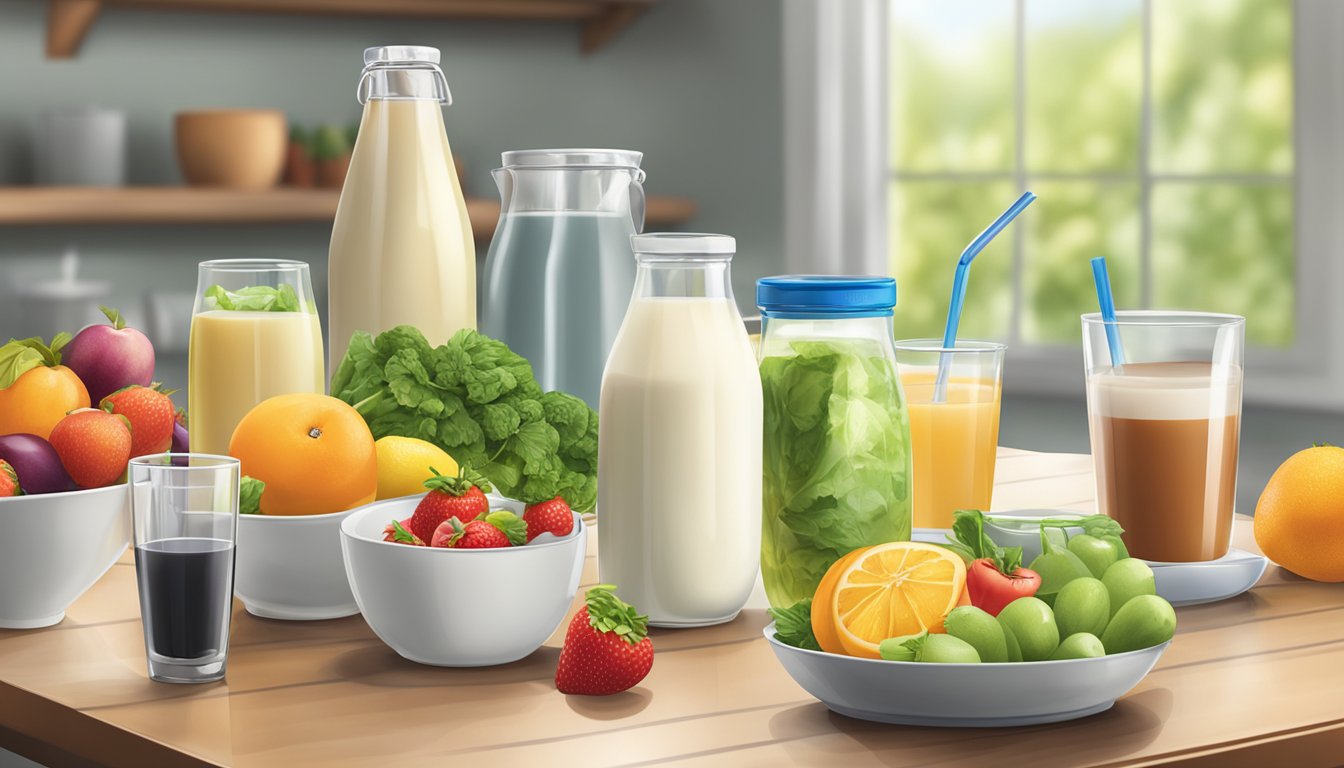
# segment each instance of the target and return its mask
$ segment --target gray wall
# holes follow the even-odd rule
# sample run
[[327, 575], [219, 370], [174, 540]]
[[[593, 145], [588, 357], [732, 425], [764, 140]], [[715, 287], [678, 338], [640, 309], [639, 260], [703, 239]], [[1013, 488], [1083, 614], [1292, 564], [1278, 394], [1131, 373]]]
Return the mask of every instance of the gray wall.
[[[737, 235], [740, 252], [735, 264], [735, 288], [740, 304], [751, 306], [755, 278], [779, 271], [782, 249], [781, 12], [778, 0], [663, 0], [596, 55], [580, 55], [576, 24], [363, 19], [105, 10], [74, 60], [48, 60], [43, 55], [45, 3], [38, 0], [4, 0], [0, 15], [0, 185], [31, 182], [30, 138], [36, 113], [50, 105], [95, 104], [128, 112], [131, 184], [179, 183], [170, 128], [174, 111], [204, 107], [280, 107], [297, 123], [350, 122], [359, 116], [354, 94], [364, 46], [397, 42], [439, 46], [455, 103], [444, 113], [450, 138], [467, 165], [469, 195], [495, 197], [489, 174], [503, 149], [546, 146], [613, 146], [644, 150], [648, 193], [692, 197], [702, 212], [685, 228]], [[310, 261], [321, 294], [329, 225], [304, 224], [189, 227], [129, 226], [0, 228], [0, 288], [56, 274], [55, 256], [68, 244], [76, 244], [84, 257], [82, 275], [113, 282], [115, 302], [134, 320], [143, 316], [143, 294], [151, 290], [192, 290], [198, 260], [245, 256], [280, 256]], [[181, 386], [183, 362], [163, 357], [160, 377]]]

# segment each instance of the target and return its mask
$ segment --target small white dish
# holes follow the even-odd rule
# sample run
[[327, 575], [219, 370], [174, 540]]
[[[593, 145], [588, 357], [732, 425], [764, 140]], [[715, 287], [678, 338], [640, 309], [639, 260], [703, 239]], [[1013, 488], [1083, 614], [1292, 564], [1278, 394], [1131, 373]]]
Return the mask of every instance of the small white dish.
[[1136, 686], [1151, 669], [1171, 642], [1141, 650], [1095, 658], [1017, 663], [941, 664], [864, 659], [794, 648], [774, 638], [775, 626], [772, 622], [763, 632], [785, 670], [804, 689], [838, 714], [878, 722], [922, 726], [969, 727], [1022, 726], [1076, 719], [1104, 711]]
[[49, 626], [62, 621], [66, 609], [110, 569], [129, 546], [130, 528], [127, 486], [121, 484], [97, 489], [0, 498], [0, 628], [25, 629]]
[[[389, 522], [411, 516], [419, 496], [371, 503], [358, 509], [341, 523], [341, 543], [350, 587], [367, 622], [380, 639], [407, 660], [433, 666], [470, 667], [504, 664], [526, 657], [540, 647], [561, 624], [577, 592], [585, 555], [586, 533], [582, 519], [576, 512], [574, 529], [570, 536], [508, 548], [463, 550], [421, 547], [383, 541], [384, 529]], [[523, 504], [489, 493], [490, 507], [522, 514]]]
[[236, 548], [235, 593], [249, 613], [264, 618], [288, 620], [320, 620], [355, 615], [359, 610], [346, 577], [340, 541], [340, 525], [354, 510], [322, 515], [286, 516], [252, 514], [239, 516]]
[[1153, 571], [1157, 593], [1176, 607], [1195, 605], [1228, 599], [1246, 592], [1258, 582], [1268, 566], [1268, 560], [1264, 556], [1233, 547], [1224, 557], [1210, 561], [1177, 563], [1146, 561]]
[[[1224, 557], [1213, 561], [1178, 563], [1146, 561], [1153, 570], [1157, 594], [1176, 607], [1194, 605], [1227, 599], [1244, 593], [1256, 584], [1267, 568], [1268, 560], [1261, 555], [1232, 547]], [[1020, 509], [989, 513], [996, 518], [1019, 518], [1024, 524], [1021, 528], [999, 523], [988, 523], [985, 530], [998, 546], [1021, 546], [1023, 550], [1022, 564], [1027, 567], [1041, 552], [1038, 528], [1030, 525], [1031, 520], [1048, 517], [1057, 518], [1086, 516], [1076, 511], [1055, 509]], [[944, 529], [915, 529], [914, 540], [944, 543], [949, 530]], [[1069, 535], [1081, 532], [1079, 528], [1068, 528]]]

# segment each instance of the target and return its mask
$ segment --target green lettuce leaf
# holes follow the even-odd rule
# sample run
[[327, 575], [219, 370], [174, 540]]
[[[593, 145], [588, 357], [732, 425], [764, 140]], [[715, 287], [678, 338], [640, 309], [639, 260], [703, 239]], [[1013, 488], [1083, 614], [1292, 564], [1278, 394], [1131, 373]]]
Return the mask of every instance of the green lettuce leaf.
[[794, 602], [811, 596], [826, 570], [836, 559], [859, 547], [881, 542], [909, 539], [911, 505], [907, 415], [902, 407], [895, 369], [874, 341], [798, 341], [791, 344], [792, 355], [766, 357], [760, 367], [764, 400], [764, 428], [769, 448], [764, 455], [764, 516], [762, 566], [772, 597], [783, 595]]
[[431, 347], [418, 329], [401, 325], [374, 337], [366, 333], [353, 334], [346, 354], [332, 378], [331, 394], [353, 405], [363, 415], [375, 438], [398, 435], [422, 439], [440, 446], [458, 462], [483, 474], [504, 495], [531, 504], [561, 496], [574, 511], [590, 512], [596, 504], [597, 414], [578, 398], [561, 392], [543, 392], [528, 362], [499, 341], [470, 330], [462, 330], [441, 347]]
[[242, 288], [236, 291], [229, 291], [218, 285], [213, 285], [206, 289], [206, 306], [211, 309], [235, 311], [257, 311], [296, 312], [300, 311], [300, 303], [293, 287], [287, 284], [283, 284], [278, 287], [262, 286], [251, 286]]
[[810, 619], [812, 598], [807, 598], [785, 609], [769, 609], [769, 613], [775, 621], [776, 629], [776, 639], [787, 645], [808, 650], [821, 650], [812, 628]]

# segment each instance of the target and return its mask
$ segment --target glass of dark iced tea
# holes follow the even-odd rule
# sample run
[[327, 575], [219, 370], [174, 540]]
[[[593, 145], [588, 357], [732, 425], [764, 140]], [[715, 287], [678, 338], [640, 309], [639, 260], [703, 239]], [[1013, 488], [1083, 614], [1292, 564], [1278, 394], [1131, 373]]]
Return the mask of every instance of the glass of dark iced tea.
[[173, 683], [200, 683], [220, 680], [225, 676], [231, 615], [240, 476], [239, 461], [231, 457], [200, 454], [157, 454], [132, 459], [128, 471], [134, 534], [135, 560], [149, 675], [152, 680]]
[[1120, 311], [1112, 328], [1118, 331], [1120, 359], [1114, 361], [1107, 340], [1107, 324], [1099, 314], [1084, 314], [1082, 320], [1089, 424], [1100, 511], [1116, 520], [1125, 529], [1124, 540], [1132, 556], [1162, 562], [1210, 561], [1225, 556], [1230, 545], [1236, 484], [1243, 379], [1244, 317], [1196, 312]]

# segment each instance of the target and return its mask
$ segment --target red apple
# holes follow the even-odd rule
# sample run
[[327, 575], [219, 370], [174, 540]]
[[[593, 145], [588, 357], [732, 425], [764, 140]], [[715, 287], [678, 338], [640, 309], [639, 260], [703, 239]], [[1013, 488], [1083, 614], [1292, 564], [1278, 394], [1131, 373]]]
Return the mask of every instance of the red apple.
[[109, 394], [131, 385], [151, 386], [155, 366], [155, 356], [152, 344], [140, 331], [128, 327], [118, 311], [105, 307], [99, 307], [112, 323], [108, 325], [90, 325], [81, 330], [62, 350], [62, 363], [73, 371], [84, 384], [93, 403], [98, 403]]

